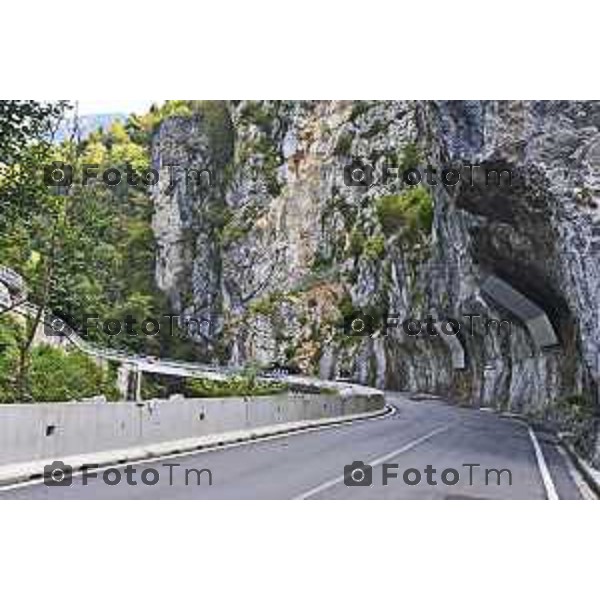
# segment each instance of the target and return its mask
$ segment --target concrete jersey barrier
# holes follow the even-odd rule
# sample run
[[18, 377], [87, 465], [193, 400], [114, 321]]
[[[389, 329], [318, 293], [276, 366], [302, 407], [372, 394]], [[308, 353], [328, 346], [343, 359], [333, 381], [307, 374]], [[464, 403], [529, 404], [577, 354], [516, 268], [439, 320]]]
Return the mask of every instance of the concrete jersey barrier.
[[138, 403], [49, 403], [0, 405], [0, 465], [56, 458], [194, 438], [231, 431], [246, 430], [272, 425], [341, 417], [378, 411], [384, 407], [384, 396], [380, 391], [357, 386], [353, 393], [352, 386], [344, 385], [340, 394], [287, 394], [278, 396], [154, 400]]

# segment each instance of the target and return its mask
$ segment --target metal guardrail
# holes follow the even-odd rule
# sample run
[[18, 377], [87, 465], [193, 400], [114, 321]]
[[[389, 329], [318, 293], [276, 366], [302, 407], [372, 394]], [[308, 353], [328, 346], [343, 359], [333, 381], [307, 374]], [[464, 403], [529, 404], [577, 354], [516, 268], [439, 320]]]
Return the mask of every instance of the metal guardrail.
[[[212, 364], [192, 363], [176, 360], [163, 360], [156, 358], [128, 354], [122, 351], [103, 348], [96, 346], [85, 340], [61, 319], [50, 314], [45, 314], [42, 319], [43, 323], [65, 337], [79, 350], [91, 356], [116, 361], [136, 367], [140, 372], [151, 372], [193, 377], [198, 376], [215, 379], [223, 379], [228, 376], [239, 374], [242, 369], [238, 367], [223, 367]], [[315, 379], [290, 375], [283, 369], [278, 372], [268, 374], [262, 373], [259, 378], [283, 380], [297, 387], [308, 386], [334, 389], [341, 394], [347, 392], [349, 388], [356, 389], [363, 388], [354, 384], [335, 382], [321, 382]], [[30, 317], [37, 317], [39, 307], [29, 302], [23, 302], [12, 307], [15, 312]]]
[[[145, 366], [149, 372], [159, 372], [164, 371], [167, 375], [175, 369], [187, 371], [190, 375], [204, 373], [224, 375], [233, 373], [237, 370], [210, 365], [173, 360], [163, 360], [150, 357], [132, 355], [120, 350], [103, 348], [95, 345], [85, 340], [67, 324], [61, 319], [52, 315], [45, 314], [42, 319], [43, 323], [61, 335], [65, 337], [79, 350], [91, 356], [119, 362], [134, 365], [141, 371], [145, 371]], [[24, 302], [11, 309], [20, 314], [31, 317], [36, 317], [39, 307], [29, 302]]]
[[[93, 357], [116, 361], [135, 366], [141, 371], [171, 373], [175, 370], [187, 372], [190, 376], [204, 374], [208, 374], [218, 379], [239, 373], [242, 369], [234, 367], [223, 367], [212, 364], [192, 363], [176, 360], [164, 360], [152, 357], [132, 355], [120, 350], [104, 348], [95, 345], [84, 339], [63, 320], [49, 313], [45, 313], [41, 318], [44, 325], [52, 328], [57, 335], [63, 336], [79, 350]], [[19, 314], [32, 318], [36, 318], [39, 310], [38, 306], [25, 300], [26, 296], [26, 286], [22, 277], [10, 268], [0, 266], [0, 280], [13, 292], [9, 309]]]

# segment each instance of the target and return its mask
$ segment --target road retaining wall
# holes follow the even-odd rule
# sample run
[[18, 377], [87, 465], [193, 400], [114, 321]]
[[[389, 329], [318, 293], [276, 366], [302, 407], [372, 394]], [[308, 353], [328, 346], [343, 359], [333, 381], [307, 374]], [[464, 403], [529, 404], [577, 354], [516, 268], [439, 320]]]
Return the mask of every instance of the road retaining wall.
[[384, 405], [383, 393], [356, 385], [356, 390], [349, 386], [337, 394], [292, 394], [248, 398], [234, 397], [230, 398], [153, 400], [137, 403], [48, 403], [0, 405], [0, 465], [61, 457], [173, 441], [238, 430], [244, 430], [299, 421], [329, 419], [380, 410]]

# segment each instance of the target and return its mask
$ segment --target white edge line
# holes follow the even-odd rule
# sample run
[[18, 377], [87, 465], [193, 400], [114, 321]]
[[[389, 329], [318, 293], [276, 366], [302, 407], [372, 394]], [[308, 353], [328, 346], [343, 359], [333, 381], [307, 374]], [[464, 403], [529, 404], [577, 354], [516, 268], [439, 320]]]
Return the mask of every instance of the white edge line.
[[[447, 426], [439, 427], [420, 437], [415, 439], [401, 447], [387, 454], [374, 459], [367, 463], [369, 466], [374, 467], [379, 465], [394, 457], [407, 451], [426, 441], [439, 433], [447, 430], [451, 427], [448, 424]], [[325, 482], [293, 498], [295, 500], [305, 500], [343, 481], [344, 476], [342, 475]]]
[[[309, 427], [265, 436], [257, 439], [250, 439], [237, 442], [226, 443], [222, 445], [201, 449], [197, 449], [140, 459], [102, 466], [92, 472], [101, 473], [109, 469], [121, 469], [130, 465], [137, 465], [162, 461], [223, 450], [285, 438], [296, 435], [307, 434], [314, 432], [354, 425], [364, 422], [390, 418], [397, 412], [397, 408], [390, 404], [384, 406], [389, 409], [383, 414], [350, 419], [336, 423], [332, 423], [320, 425], [316, 424]], [[43, 479], [38, 479], [14, 483], [0, 486], [0, 493], [16, 489], [34, 486], [43, 484]], [[83, 472], [79, 469], [72, 474], [73, 478], [82, 476]]]
[[541, 448], [536, 436], [531, 426], [528, 426], [529, 435], [533, 445], [539, 470], [542, 478], [548, 500], [559, 500], [559, 497], [557, 493]]
[[571, 478], [577, 487], [579, 492], [584, 500], [599, 500], [596, 496], [577, 469], [571, 458], [562, 445], [558, 445], [557, 448], [564, 460]]

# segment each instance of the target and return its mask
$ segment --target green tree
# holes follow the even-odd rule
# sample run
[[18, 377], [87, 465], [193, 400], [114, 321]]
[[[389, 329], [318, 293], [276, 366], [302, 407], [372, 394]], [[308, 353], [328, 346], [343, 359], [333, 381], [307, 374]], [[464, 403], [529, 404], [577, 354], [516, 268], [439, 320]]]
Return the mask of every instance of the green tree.
[[[53, 155], [52, 136], [67, 106], [63, 101], [55, 104], [30, 101], [2, 101], [0, 105], [0, 211], [0, 262], [6, 262], [22, 271], [27, 271], [37, 297], [39, 306], [36, 316], [26, 320], [24, 335], [18, 336], [18, 363], [17, 367], [18, 397], [25, 401], [27, 372], [30, 365], [30, 352], [36, 331], [42, 318], [48, 298], [65, 209], [65, 202], [45, 184], [43, 174]], [[31, 260], [36, 255], [40, 260]]]

